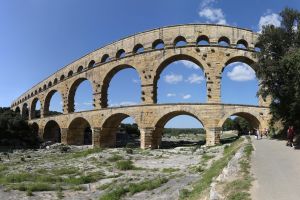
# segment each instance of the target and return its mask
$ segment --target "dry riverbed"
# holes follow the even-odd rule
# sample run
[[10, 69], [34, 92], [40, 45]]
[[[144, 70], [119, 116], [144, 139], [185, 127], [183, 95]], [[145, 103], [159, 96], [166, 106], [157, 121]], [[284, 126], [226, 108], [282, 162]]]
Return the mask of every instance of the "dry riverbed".
[[182, 190], [188, 190], [194, 182], [200, 179], [203, 172], [210, 167], [213, 162], [223, 156], [224, 146], [218, 146], [210, 148], [197, 146], [183, 147], [179, 147], [172, 149], [143, 150], [139, 149], [124, 148], [106, 149], [92, 149], [91, 146], [65, 146], [60, 144], [56, 144], [51, 146], [47, 149], [15, 151], [11, 153], [1, 153], [0, 170], [0, 199], [34, 199], [38, 200], [55, 199], [116, 199], [120, 198], [125, 199], [178, 199]]

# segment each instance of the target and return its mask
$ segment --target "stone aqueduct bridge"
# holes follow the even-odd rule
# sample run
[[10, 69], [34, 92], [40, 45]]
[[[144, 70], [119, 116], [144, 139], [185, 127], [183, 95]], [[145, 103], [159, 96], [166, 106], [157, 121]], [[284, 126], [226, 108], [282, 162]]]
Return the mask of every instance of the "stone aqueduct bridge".
[[[255, 48], [258, 35], [251, 31], [234, 27], [219, 25], [187, 24], [160, 28], [144, 32], [122, 39], [92, 52], [66, 66], [33, 87], [12, 103], [11, 108], [20, 111], [24, 116], [27, 106], [29, 111], [29, 122], [37, 131], [42, 138], [55, 140], [55, 132], [59, 128], [61, 135], [61, 142], [67, 144], [84, 144], [84, 129], [89, 126], [92, 130], [92, 142], [94, 146], [107, 147], [113, 147], [116, 143], [116, 131], [122, 120], [129, 116], [133, 117], [141, 132], [141, 148], [155, 148], [160, 144], [164, 125], [172, 118], [178, 115], [184, 114], [192, 116], [199, 120], [203, 125], [206, 131], [207, 145], [214, 145], [219, 142], [220, 132], [222, 125], [226, 119], [232, 115], [236, 115], [246, 118], [254, 127], [262, 129], [266, 127], [270, 118], [268, 104], [260, 98], [258, 106], [221, 104], [221, 81], [223, 68], [231, 63], [239, 61], [246, 63], [251, 66], [256, 60]], [[207, 103], [201, 104], [157, 104], [157, 83], [163, 69], [169, 64], [178, 60], [188, 60], [200, 66], [206, 75]], [[117, 72], [126, 68], [134, 68], [139, 74], [141, 81], [141, 105], [108, 108], [108, 89], [110, 81]], [[74, 112], [74, 98], [77, 87], [85, 80], [89, 80], [93, 88], [93, 100], [94, 110], [81, 112]], [[63, 115], [49, 116], [49, 106], [52, 95], [58, 91], [63, 97]], [[38, 99], [41, 103], [41, 118], [35, 118], [35, 109]], [[185, 42], [184, 46], [177, 46], [178, 42]], [[219, 42], [225, 42], [229, 46], [222, 46]], [[207, 45], [202, 45], [200, 41], [206, 41]]]

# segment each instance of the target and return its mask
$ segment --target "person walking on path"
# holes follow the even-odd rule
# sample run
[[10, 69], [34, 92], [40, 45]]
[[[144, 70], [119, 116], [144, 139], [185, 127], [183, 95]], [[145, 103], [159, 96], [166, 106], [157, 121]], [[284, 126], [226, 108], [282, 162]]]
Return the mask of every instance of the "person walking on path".
[[293, 126], [289, 126], [288, 130], [287, 131], [287, 138], [288, 142], [287, 140], [287, 146], [289, 146], [293, 147], [293, 141], [294, 135], [295, 135]]

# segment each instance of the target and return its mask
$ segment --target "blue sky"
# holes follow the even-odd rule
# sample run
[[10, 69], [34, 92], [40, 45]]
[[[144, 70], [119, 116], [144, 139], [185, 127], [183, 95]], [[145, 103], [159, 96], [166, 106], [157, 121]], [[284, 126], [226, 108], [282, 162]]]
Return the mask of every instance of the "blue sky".
[[[278, 14], [284, 7], [288, 6], [300, 10], [300, 0], [294, 0], [201, 0], [180, 1], [176, 0], [154, 0], [150, 1], [130, 0], [125, 1], [109, 0], [91, 0], [87, 1], [79, 0], [1, 0], [0, 5], [0, 67], [1, 71], [0, 86], [0, 106], [9, 106], [11, 102], [28, 89], [72, 61], [104, 45], [121, 38], [135, 33], [163, 26], [187, 23], [218, 23], [232, 25], [259, 31], [262, 25], [271, 23], [277, 26], [281, 24]], [[170, 64], [162, 73], [158, 85], [158, 103], [195, 102], [206, 102], [205, 81], [201, 68], [185, 61]], [[224, 70], [222, 82], [222, 102], [230, 103], [258, 104], [255, 96], [257, 89], [257, 81], [251, 68], [241, 63], [235, 63]], [[112, 80], [109, 90], [109, 102], [111, 106], [138, 104], [140, 100], [140, 93], [139, 78], [135, 70], [127, 69], [118, 73]], [[88, 81], [79, 86], [76, 96], [76, 110], [91, 109], [91, 88]], [[55, 95], [51, 103], [51, 109], [59, 110], [61, 101], [59, 95]], [[195, 127], [199, 126], [199, 122], [195, 123], [185, 119], [186, 124], [180, 126]], [[122, 87], [126, 87], [131, 93], [122, 93]], [[176, 118], [173, 123], [167, 123], [170, 127], [175, 125]]]

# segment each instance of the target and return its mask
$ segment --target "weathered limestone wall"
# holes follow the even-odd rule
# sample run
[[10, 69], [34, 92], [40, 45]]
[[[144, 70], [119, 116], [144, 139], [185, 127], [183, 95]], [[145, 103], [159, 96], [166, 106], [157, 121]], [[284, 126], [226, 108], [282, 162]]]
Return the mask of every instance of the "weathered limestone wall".
[[[68, 65], [33, 87], [13, 102], [11, 108], [15, 110], [19, 109], [24, 116], [27, 106], [29, 110], [29, 122], [38, 124], [40, 128], [39, 134], [43, 135], [45, 126], [51, 119], [60, 124], [62, 143], [82, 144], [81, 138], [83, 128], [77, 127], [69, 127], [71, 122], [76, 118], [85, 119], [93, 129], [93, 145], [98, 146], [115, 146], [115, 137], [114, 130], [125, 114], [134, 118], [139, 125], [141, 133], [141, 148], [156, 148], [160, 143], [160, 135], [166, 119], [170, 119], [179, 114], [190, 114], [201, 121], [207, 131], [207, 145], [213, 145], [219, 142], [219, 135], [223, 120], [231, 114], [242, 113], [242, 117], [247, 117], [261, 128], [267, 126], [268, 109], [263, 106], [268, 106], [269, 101], [260, 100], [259, 105], [263, 107], [225, 105], [221, 104], [221, 82], [223, 69], [230, 63], [240, 61], [252, 65], [257, 59], [254, 49], [258, 35], [251, 31], [234, 27], [219, 25], [190, 24], [166, 27], [144, 32], [122, 39], [90, 53]], [[167, 65], [177, 60], [188, 60], [198, 65], [205, 72], [207, 88], [207, 104], [165, 105], [156, 105], [157, 99], [157, 84], [160, 74]], [[106, 109], [108, 105], [108, 97], [107, 92], [110, 81], [117, 72], [126, 68], [135, 68], [140, 77], [142, 92], [140, 106], [121, 108]], [[93, 90], [93, 100], [94, 110], [86, 112], [74, 113], [74, 98], [77, 88], [81, 82], [86, 80], [91, 83]], [[63, 100], [63, 115], [48, 117], [51, 98], [55, 92], [59, 92]], [[41, 101], [41, 118], [36, 120], [35, 111], [37, 100]], [[118, 116], [118, 112], [123, 112], [116, 121], [110, 121], [111, 126], [102, 126], [106, 119], [111, 120]], [[209, 45], [197, 45], [198, 39], [207, 37]], [[157, 49], [153, 48], [158, 40], [164, 43], [164, 49]], [[218, 44], [220, 40], [227, 40], [229, 44], [228, 48]], [[177, 41], [186, 41], [186, 45], [181, 47], [176, 46]], [[138, 47], [143, 47], [144, 51], [140, 53], [135, 52]], [[237, 48], [237, 44], [244, 44], [245, 49]], [[125, 57], [120, 57], [121, 52], [125, 52]], [[87, 122], [78, 120], [78, 124]]]

